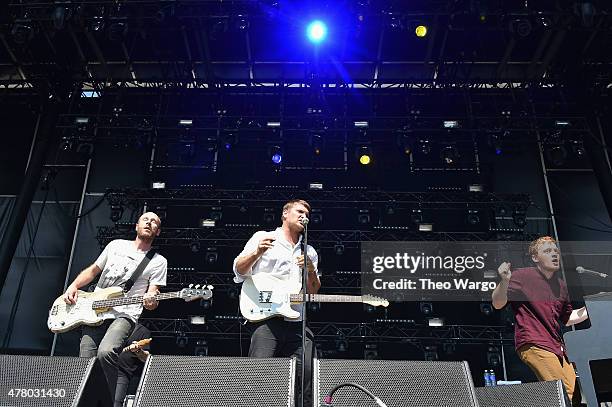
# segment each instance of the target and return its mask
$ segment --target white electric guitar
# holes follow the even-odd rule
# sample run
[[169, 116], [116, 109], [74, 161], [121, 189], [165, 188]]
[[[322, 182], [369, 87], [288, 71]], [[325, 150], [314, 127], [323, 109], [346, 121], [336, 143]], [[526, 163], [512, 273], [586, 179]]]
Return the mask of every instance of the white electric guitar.
[[[300, 318], [300, 313], [291, 308], [291, 303], [304, 303], [304, 295], [299, 293], [299, 289], [285, 281], [263, 273], [258, 273], [243, 281], [240, 298], [240, 308], [242, 316], [253, 323], [274, 317], [281, 316], [292, 319]], [[306, 294], [305, 302], [342, 302], [365, 303], [370, 305], [387, 307], [390, 303], [385, 299], [373, 296]]]
[[[122, 287], [109, 287], [93, 292], [78, 291], [78, 295], [76, 304], [65, 304], [63, 295], [56, 299], [50, 309], [47, 324], [51, 332], [58, 333], [66, 332], [80, 325], [87, 325], [94, 326], [102, 324], [104, 320], [98, 315], [113, 307], [125, 305], [143, 303], [143, 296], [124, 297]], [[155, 299], [159, 301], [168, 299], [179, 298], [187, 301], [191, 301], [199, 299], [210, 299], [212, 296], [212, 286], [203, 287], [190, 285], [189, 287], [176, 292], [166, 292], [155, 295]]]

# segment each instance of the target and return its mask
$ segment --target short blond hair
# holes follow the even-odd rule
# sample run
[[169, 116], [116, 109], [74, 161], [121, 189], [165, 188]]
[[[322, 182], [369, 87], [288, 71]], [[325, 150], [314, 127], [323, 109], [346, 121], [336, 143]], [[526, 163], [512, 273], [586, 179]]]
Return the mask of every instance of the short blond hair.
[[546, 243], [552, 243], [557, 244], [557, 242], [553, 237], [547, 236], [543, 236], [536, 239], [530, 243], [529, 248], [529, 256], [533, 256], [537, 255], [538, 251], [543, 244]]
[[299, 204], [303, 205], [308, 211], [309, 212], [311, 211], [311, 207], [310, 207], [309, 203], [304, 200], [300, 199], [295, 199], [288, 201], [283, 207], [282, 212], [289, 211], [287, 210], [291, 209], [294, 205]]

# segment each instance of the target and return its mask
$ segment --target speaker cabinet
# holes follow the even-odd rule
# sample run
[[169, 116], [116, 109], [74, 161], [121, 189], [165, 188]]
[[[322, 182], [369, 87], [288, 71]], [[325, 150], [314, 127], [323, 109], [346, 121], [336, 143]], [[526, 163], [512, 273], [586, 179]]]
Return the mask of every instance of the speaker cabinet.
[[95, 358], [62, 357], [56, 356], [4, 355], [0, 355], [0, 406], [52, 406], [56, 407], [71, 406], [97, 406], [101, 407], [112, 406], [112, 402], [106, 381], [102, 370]]
[[[320, 359], [315, 361], [314, 374], [314, 388], [318, 395], [315, 406], [325, 406], [324, 397], [337, 385], [351, 382], [363, 386], [380, 399], [389, 407], [438, 407], [459, 406], [463, 407], [478, 406], [469, 369], [467, 362], [420, 361], [362, 360], [348, 360]], [[341, 387], [333, 396], [333, 407], [352, 407], [356, 406], [369, 407], [378, 406], [370, 397], [354, 387]]]
[[296, 365], [294, 359], [284, 358], [199, 357], [193, 356], [173, 356], [151, 355], [146, 362], [133, 405], [138, 406], [248, 407], [290, 407], [294, 406], [295, 373]]

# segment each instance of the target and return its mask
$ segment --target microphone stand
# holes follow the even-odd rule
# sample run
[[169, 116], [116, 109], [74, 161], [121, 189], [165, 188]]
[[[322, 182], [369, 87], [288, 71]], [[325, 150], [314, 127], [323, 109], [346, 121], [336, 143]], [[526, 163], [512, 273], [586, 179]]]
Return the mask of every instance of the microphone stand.
[[305, 374], [306, 370], [305, 366], [306, 362], [306, 321], [307, 299], [308, 258], [307, 253], [308, 245], [307, 241], [308, 237], [308, 220], [306, 217], [302, 224], [304, 225], [302, 244], [302, 251], [304, 259], [302, 274], [302, 288], [303, 292], [302, 313], [302, 342], [301, 375], [301, 407], [304, 407], [305, 383]]

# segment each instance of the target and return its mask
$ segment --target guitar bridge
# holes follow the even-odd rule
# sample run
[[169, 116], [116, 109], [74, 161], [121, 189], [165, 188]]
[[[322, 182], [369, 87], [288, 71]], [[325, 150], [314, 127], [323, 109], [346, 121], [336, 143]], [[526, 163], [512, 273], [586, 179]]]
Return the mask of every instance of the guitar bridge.
[[259, 294], [259, 303], [269, 303], [271, 302], [272, 292], [273, 291], [260, 291]]

